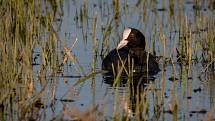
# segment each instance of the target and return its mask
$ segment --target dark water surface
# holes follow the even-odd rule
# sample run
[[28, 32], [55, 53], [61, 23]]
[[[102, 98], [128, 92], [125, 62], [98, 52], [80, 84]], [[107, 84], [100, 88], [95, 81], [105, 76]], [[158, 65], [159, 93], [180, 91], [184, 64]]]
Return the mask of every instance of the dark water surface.
[[[143, 32], [146, 37], [147, 43], [147, 50], [151, 52], [155, 51], [157, 56], [160, 56], [159, 64], [161, 71], [156, 75], [154, 80], [144, 84], [141, 87], [147, 90], [139, 92], [145, 96], [145, 106], [148, 106], [148, 113], [146, 113], [148, 120], [191, 120], [195, 121], [200, 120], [207, 120], [212, 114], [212, 119], [215, 120], [215, 102], [215, 76], [213, 71], [202, 72], [206, 67], [207, 63], [205, 64], [201, 62], [202, 58], [202, 52], [196, 52], [200, 61], [196, 63], [192, 62], [189, 69], [188, 65], [177, 62], [176, 50], [180, 45], [180, 40], [179, 30], [182, 31], [185, 22], [187, 22], [193, 35], [192, 42], [194, 49], [196, 43], [200, 44], [199, 40], [206, 39], [206, 32], [211, 29], [210, 22], [214, 23], [214, 11], [210, 6], [210, 1], [200, 1], [201, 5], [196, 5], [195, 1], [189, 0], [180, 1], [176, 0], [170, 5], [169, 0], [158, 0], [154, 2], [150, 1], [145, 2], [136, 0], [119, 0], [118, 14], [116, 8], [114, 8], [113, 1], [107, 0], [93, 0], [89, 1], [85, 0], [65, 0], [61, 10], [58, 13], [64, 12], [63, 16], [57, 14], [54, 26], [59, 35], [60, 39], [58, 46], [60, 50], [64, 51], [64, 47], [68, 47], [76, 57], [85, 72], [81, 72], [80, 68], [76, 62], [68, 61], [62, 68], [63, 72], [56, 75], [51, 75], [47, 74], [48, 85], [46, 90], [47, 94], [43, 99], [47, 101], [46, 108], [41, 110], [47, 113], [41, 117], [48, 120], [62, 118], [65, 120], [71, 120], [75, 119], [76, 115], [87, 116], [82, 114], [88, 111], [95, 114], [97, 118], [101, 116], [101, 119], [113, 120], [114, 115], [119, 118], [122, 115], [128, 114], [131, 119], [135, 120], [135, 112], [132, 106], [136, 104], [137, 99], [130, 99], [130, 88], [126, 84], [114, 87], [105, 81], [101, 73], [99, 73], [89, 78], [83, 79], [85, 74], [87, 75], [92, 73], [92, 68], [94, 65], [96, 73], [101, 71], [101, 64], [102, 60], [100, 54], [102, 47], [102, 42], [107, 42], [104, 46], [104, 57], [110, 49], [115, 48], [122, 35], [122, 33], [125, 27], [131, 27], [136, 28]], [[93, 44], [93, 31], [95, 19], [96, 19], [96, 39], [97, 45]], [[34, 65], [35, 78], [39, 72], [40, 65]], [[162, 37], [165, 37], [166, 43], [164, 48]], [[110, 26], [110, 34], [104, 34]], [[170, 60], [170, 56], [173, 51], [173, 61]], [[163, 59], [164, 55], [166, 58], [165, 67]], [[58, 53], [63, 57], [62, 52]], [[93, 109], [96, 107], [96, 114]], [[40, 59], [36, 60], [40, 64]], [[35, 55], [38, 50], [36, 48]], [[97, 50], [95, 54], [95, 47]], [[77, 82], [82, 79], [80, 83]], [[72, 47], [75, 41], [74, 47]]]

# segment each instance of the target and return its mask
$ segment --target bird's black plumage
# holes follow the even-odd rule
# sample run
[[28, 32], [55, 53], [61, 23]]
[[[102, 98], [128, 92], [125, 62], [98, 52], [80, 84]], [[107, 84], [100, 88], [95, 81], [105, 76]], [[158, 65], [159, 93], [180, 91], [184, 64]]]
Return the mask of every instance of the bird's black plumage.
[[118, 73], [120, 69], [124, 68], [123, 69], [123, 74], [124, 74], [131, 71], [136, 74], [149, 74], [153, 75], [159, 72], [160, 71], [158, 63], [156, 61], [155, 57], [151, 54], [145, 51], [145, 38], [143, 34], [138, 30], [133, 28], [126, 28], [123, 34], [123, 38], [118, 45], [116, 49], [114, 49], [108, 53], [108, 54], [104, 59], [102, 63], [102, 70], [104, 70], [109, 74]]

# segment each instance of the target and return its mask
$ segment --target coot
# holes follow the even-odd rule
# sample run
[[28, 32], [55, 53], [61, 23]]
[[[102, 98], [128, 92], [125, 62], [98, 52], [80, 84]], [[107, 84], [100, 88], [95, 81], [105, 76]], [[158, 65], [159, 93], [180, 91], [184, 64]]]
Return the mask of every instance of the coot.
[[122, 39], [116, 48], [109, 52], [107, 56], [104, 59], [102, 63], [102, 70], [106, 70], [104, 72], [107, 74], [112, 74], [120, 72], [122, 72], [122, 74], [127, 74], [131, 72], [131, 70], [133, 74], [148, 74], [152, 75], [156, 74], [160, 71], [158, 63], [156, 61], [155, 57], [151, 54], [145, 51], [145, 38], [143, 34], [138, 30], [134, 28], [126, 28], [123, 33], [123, 37]]

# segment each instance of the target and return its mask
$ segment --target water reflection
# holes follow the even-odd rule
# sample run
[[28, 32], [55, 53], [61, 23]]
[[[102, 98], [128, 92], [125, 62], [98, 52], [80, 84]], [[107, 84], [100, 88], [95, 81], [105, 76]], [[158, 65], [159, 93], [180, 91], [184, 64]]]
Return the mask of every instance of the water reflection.
[[[105, 98], [114, 98], [110, 104], [114, 111], [107, 114], [111, 117], [118, 117], [117, 111], [129, 118], [136, 117], [135, 120], [140, 120], [145, 118], [155, 120], [180, 120], [198, 120], [215, 119], [214, 104], [215, 97], [214, 48], [214, 16], [215, 0], [196, 1], [192, 0], [152, 0], [129, 0], [99, 1], [93, 0], [89, 1], [85, 0], [59, 1], [41, 1], [29, 2], [7, 1], [1, 2], [1, 38], [0, 45], [1, 79], [0, 120], [48, 120], [53, 119], [64, 113], [65, 109], [65, 105], [72, 110], [76, 107], [80, 110], [80, 116], [69, 115], [69, 117], [75, 117], [89, 119], [88, 117], [83, 117], [82, 112], [87, 115], [98, 110], [97, 105]], [[148, 40], [146, 50], [163, 58], [163, 64], [162, 72], [154, 77], [140, 76], [122, 77], [118, 79], [109, 76], [97, 74], [96, 71], [101, 69], [101, 62], [98, 58], [99, 52], [103, 57], [113, 48], [121, 37], [121, 34], [126, 26], [134, 27], [142, 31]], [[105, 109], [109, 106], [102, 106], [101, 112], [106, 115]], [[92, 110], [86, 109], [93, 104]], [[106, 91], [112, 95], [106, 96]], [[106, 116], [101, 118], [106, 121]], [[54, 11], [50, 12], [53, 7]]]
[[[155, 88], [154, 87], [155, 77], [151, 75], [150, 76], [142, 75], [130, 77], [130, 78], [126, 76], [121, 76], [117, 83], [116, 80], [117, 79], [112, 76], [103, 75], [103, 81], [104, 83], [109, 85], [110, 92], [112, 92], [119, 93], [117, 97], [119, 101], [119, 108], [121, 108], [117, 111], [121, 111], [124, 112], [124, 118], [131, 119], [135, 117], [137, 119], [142, 120], [146, 120], [147, 115], [149, 114], [150, 108], [151, 106], [154, 106], [154, 108], [153, 108], [156, 113], [152, 116], [150, 118], [154, 119], [152, 120], [158, 119], [161, 112], [160, 107], [161, 109], [162, 103], [158, 104], [160, 105], [154, 105], [151, 103], [152, 105], [148, 105], [149, 97], [150, 99], [149, 93], [157, 93], [155, 92], [159, 90]], [[116, 91], [119, 90], [121, 91]]]

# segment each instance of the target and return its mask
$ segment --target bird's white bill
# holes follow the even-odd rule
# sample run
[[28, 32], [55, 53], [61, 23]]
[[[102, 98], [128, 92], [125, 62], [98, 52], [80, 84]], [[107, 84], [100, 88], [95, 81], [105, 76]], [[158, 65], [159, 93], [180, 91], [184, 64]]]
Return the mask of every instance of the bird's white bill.
[[120, 42], [117, 47], [117, 49], [119, 49], [127, 45], [128, 41], [126, 40], [128, 37], [131, 31], [131, 29], [130, 28], [126, 28], [123, 33], [123, 38]]
[[117, 47], [117, 49], [121, 49], [123, 47], [127, 45], [128, 41], [124, 39], [122, 40], [121, 40]]
[[126, 28], [123, 33], [123, 39], [127, 39], [131, 31], [131, 29], [130, 28]]

